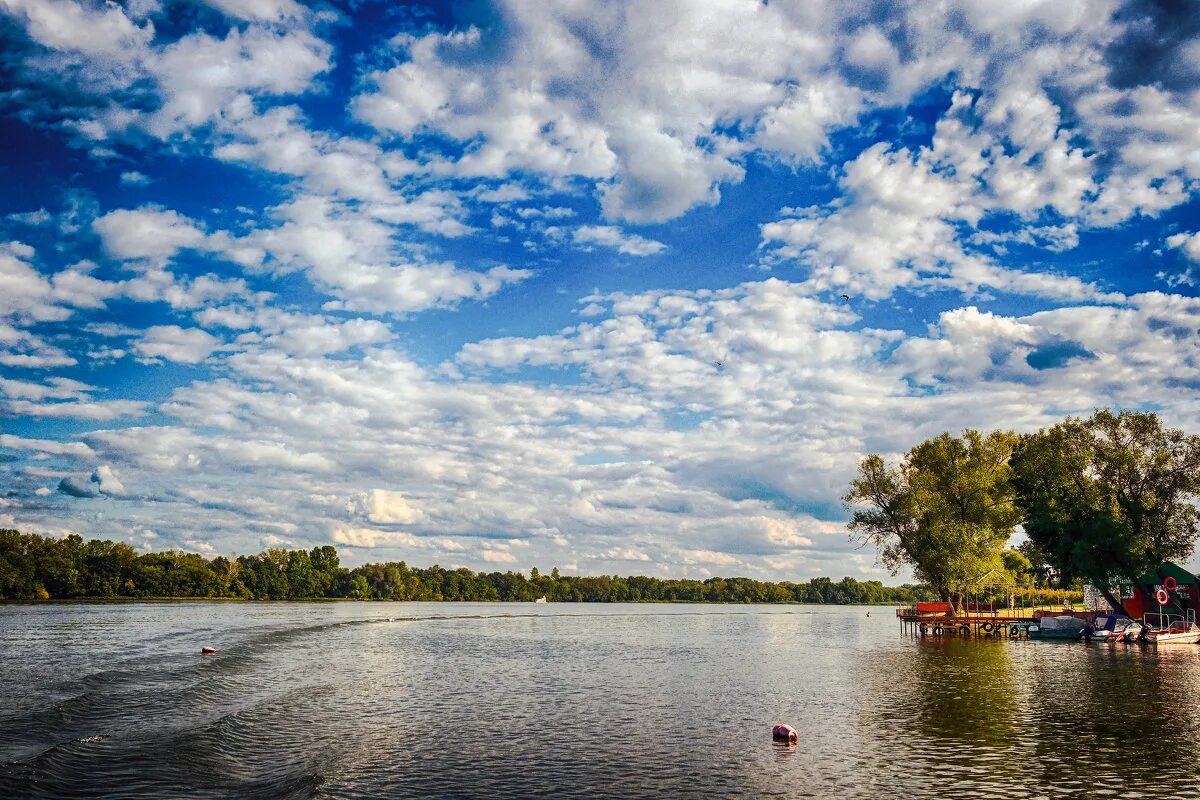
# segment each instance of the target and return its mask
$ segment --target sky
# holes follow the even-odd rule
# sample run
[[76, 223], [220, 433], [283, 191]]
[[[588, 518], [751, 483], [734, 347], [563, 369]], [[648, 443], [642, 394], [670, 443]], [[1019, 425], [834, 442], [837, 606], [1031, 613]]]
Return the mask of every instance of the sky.
[[485, 569], [804, 580], [820, 575], [897, 581], [847, 535], [841, 497], [863, 454], [897, 457], [925, 437], [969, 428], [1029, 431], [1103, 407], [1156, 410], [1168, 424], [1200, 432], [1200, 10], [1195, 3], [1048, 0], [580, 2], [573, 0], [425, 3], [268, 0], [0, 0], [0, 525], [36, 534], [113, 538], [143, 550], [182, 549], [211, 555], [334, 544], [347, 565], [386, 560]]

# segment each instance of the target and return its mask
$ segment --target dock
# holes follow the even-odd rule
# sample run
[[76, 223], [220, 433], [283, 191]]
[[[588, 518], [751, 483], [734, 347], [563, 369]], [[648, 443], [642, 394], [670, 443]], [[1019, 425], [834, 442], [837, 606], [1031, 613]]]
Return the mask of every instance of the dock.
[[1027, 636], [1027, 628], [1043, 616], [1079, 616], [1085, 619], [1089, 612], [1063, 608], [1007, 609], [1001, 610], [977, 604], [966, 604], [965, 612], [954, 616], [947, 616], [948, 604], [923, 603], [913, 607], [896, 609], [896, 615], [905, 633], [922, 636], [950, 636], [974, 638], [1019, 638]]

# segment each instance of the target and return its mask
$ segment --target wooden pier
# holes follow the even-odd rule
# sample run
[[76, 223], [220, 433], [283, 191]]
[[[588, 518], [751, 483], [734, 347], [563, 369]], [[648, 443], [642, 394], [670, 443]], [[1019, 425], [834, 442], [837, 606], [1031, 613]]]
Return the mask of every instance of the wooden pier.
[[901, 608], [896, 610], [896, 615], [904, 632], [922, 636], [950, 636], [980, 638], [1018, 638], [1027, 636], [1027, 627], [1044, 615], [1048, 616], [1067, 615], [1078, 616], [1087, 613], [1066, 609], [1009, 609], [1005, 611], [993, 611], [970, 606], [966, 612], [955, 616], [949, 616], [942, 612], [919, 608]]

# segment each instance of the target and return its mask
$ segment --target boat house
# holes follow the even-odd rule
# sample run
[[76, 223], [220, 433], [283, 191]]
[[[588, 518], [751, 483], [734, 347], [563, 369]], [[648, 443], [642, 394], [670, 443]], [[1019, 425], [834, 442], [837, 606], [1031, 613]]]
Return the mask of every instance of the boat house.
[[[1141, 619], [1147, 614], [1163, 613], [1187, 618], [1195, 616], [1200, 608], [1200, 579], [1186, 569], [1170, 562], [1165, 562], [1155, 570], [1144, 575], [1131, 587], [1123, 587], [1121, 600], [1127, 613], [1134, 619]], [[1167, 602], [1160, 607], [1158, 600], [1160, 590], [1164, 591]]]

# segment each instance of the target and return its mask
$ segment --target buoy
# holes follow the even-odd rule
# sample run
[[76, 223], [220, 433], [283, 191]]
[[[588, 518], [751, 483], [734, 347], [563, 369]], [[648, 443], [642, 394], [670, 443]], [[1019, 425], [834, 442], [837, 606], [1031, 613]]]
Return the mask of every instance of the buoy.
[[1156, 600], [1158, 605], [1162, 606], [1166, 605], [1169, 601], [1169, 596], [1166, 590], [1162, 589], [1158, 589], [1156, 593]]
[[216, 648], [211, 646], [203, 646], [201, 650], [202, 654], [206, 655], [213, 654], [217, 652]]
[[1168, 576], [1164, 579], [1163, 586], [1167, 591], [1173, 591], [1177, 588], [1178, 584], [1175, 578], [1171, 576]]
[[772, 732], [773, 740], [779, 741], [794, 742], [798, 741], [798, 733], [793, 727], [787, 724], [780, 723], [775, 725]]

